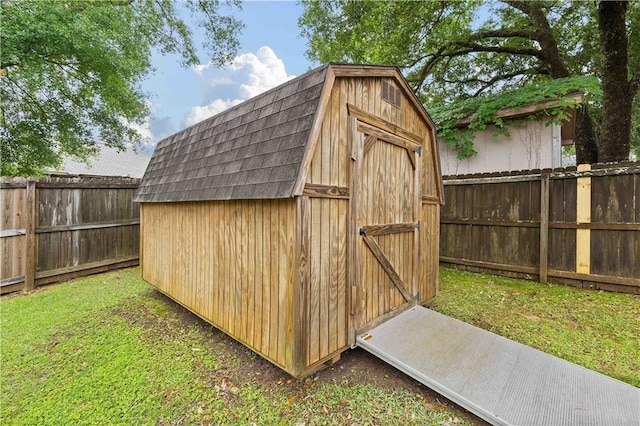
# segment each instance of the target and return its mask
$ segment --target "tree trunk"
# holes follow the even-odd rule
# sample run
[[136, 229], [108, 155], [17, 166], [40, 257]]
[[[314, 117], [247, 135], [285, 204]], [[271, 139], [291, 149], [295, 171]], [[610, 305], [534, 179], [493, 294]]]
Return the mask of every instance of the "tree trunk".
[[604, 61], [602, 79], [603, 102], [602, 107], [602, 120], [598, 146], [598, 161], [603, 162], [628, 161], [630, 150], [631, 126], [631, 118], [633, 95], [628, 79], [628, 38], [625, 23], [627, 3], [623, 1], [601, 1], [598, 6], [598, 24], [601, 48], [603, 52]]
[[598, 146], [596, 133], [594, 129], [593, 121], [585, 104], [582, 107], [576, 111], [575, 148], [576, 148], [576, 164], [592, 164], [598, 162]]

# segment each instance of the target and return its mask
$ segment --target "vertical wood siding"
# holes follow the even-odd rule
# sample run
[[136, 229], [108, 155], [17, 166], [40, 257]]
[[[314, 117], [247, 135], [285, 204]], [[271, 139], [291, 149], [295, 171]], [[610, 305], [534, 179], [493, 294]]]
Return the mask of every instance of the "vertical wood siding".
[[293, 371], [293, 321], [294, 309], [293, 286], [296, 260], [295, 249], [296, 203], [292, 200], [266, 200], [262, 201], [222, 201], [179, 203], [146, 203], [142, 205], [141, 214], [143, 223], [142, 238], [143, 278], [171, 297], [234, 338], [250, 347], [266, 358], [288, 371]]
[[349, 125], [346, 104], [351, 104], [417, 135], [424, 139], [422, 160], [423, 182], [422, 188], [424, 197], [436, 197], [438, 193], [438, 177], [433, 163], [436, 153], [431, 150], [432, 136], [421, 116], [404, 94], [401, 102], [402, 108], [398, 108], [391, 104], [381, 99], [383, 79], [396, 85], [394, 79], [370, 78], [337, 78], [333, 87], [329, 104], [322, 124], [321, 135], [315, 149], [308, 179], [308, 183], [340, 186], [345, 187], [349, 186], [349, 164], [350, 158], [348, 142]]
[[306, 365], [310, 366], [316, 362], [333, 354], [347, 346], [348, 309], [347, 302], [346, 251], [346, 234], [348, 201], [344, 200], [311, 198], [310, 215], [310, 246], [309, 255], [310, 271], [308, 299], [302, 303], [308, 303], [308, 346]]
[[439, 278], [438, 272], [440, 243], [440, 205], [437, 203], [423, 203], [420, 234], [421, 240], [421, 250], [420, 275], [418, 278], [418, 289], [420, 297], [420, 303], [424, 303], [437, 295]]

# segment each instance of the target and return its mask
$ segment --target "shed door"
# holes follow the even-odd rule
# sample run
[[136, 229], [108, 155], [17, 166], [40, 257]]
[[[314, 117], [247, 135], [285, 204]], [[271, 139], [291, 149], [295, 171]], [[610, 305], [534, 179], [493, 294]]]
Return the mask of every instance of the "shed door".
[[362, 331], [415, 304], [419, 251], [419, 241], [420, 176], [419, 145], [370, 125], [352, 119], [352, 184], [351, 227], [353, 247], [354, 279], [356, 288], [352, 308], [354, 315], [354, 329]]

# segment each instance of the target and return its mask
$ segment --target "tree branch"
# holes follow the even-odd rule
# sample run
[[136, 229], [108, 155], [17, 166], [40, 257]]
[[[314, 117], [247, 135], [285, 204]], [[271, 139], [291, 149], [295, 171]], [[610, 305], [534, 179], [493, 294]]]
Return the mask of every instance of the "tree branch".
[[30, 99], [32, 104], [35, 105], [40, 112], [40, 115], [43, 120], [47, 120], [48, 113], [41, 105], [39, 101], [35, 98], [33, 96], [30, 92], [22, 87], [15, 81], [7, 75], [3, 78], [6, 78], [8, 82], [10, 82], [12, 86], [19, 90], [26, 98]]
[[498, 82], [520, 76], [533, 75], [543, 75], [547, 73], [547, 71], [544, 67], [534, 68], [535, 69], [528, 68], [506, 73], [498, 74], [489, 79], [483, 79], [476, 77], [456, 81], [442, 80], [446, 83], [454, 84], [458, 83], [467, 84], [478, 84], [482, 85], [471, 97], [476, 97], [489, 88]]
[[534, 38], [540, 45], [540, 55], [536, 56], [543, 61], [549, 69], [549, 73], [552, 78], [561, 78], [569, 76], [569, 72], [561, 55], [554, 35], [552, 31], [548, 20], [542, 9], [544, 3], [538, 2], [529, 2], [513, 0], [503, 0], [503, 2], [516, 9], [524, 13], [528, 18], [535, 29]]
[[533, 75], [544, 75], [549, 73], [544, 67], [540, 67], [535, 69], [524, 69], [517, 71], [509, 73], [501, 74], [497, 75], [483, 83], [483, 86], [474, 93], [473, 97], [476, 97], [499, 81], [503, 81], [512, 78], [520, 76]]
[[520, 38], [535, 39], [535, 31], [528, 30], [522, 29], [500, 29], [494, 30], [481, 31], [470, 37], [471, 40], [480, 40], [488, 38]]
[[[53, 64], [58, 67], [62, 71], [70, 76], [87, 85], [89, 85], [93, 82], [97, 82], [97, 80], [82, 72], [71, 64], [69, 63], [63, 63], [49, 59], [46, 61]], [[92, 79], [94, 81], [88, 81]]]
[[515, 0], [503, 0], [503, 2], [527, 15], [530, 15], [532, 9], [531, 8], [529, 3], [523, 1]]
[[460, 47], [465, 47], [474, 52], [485, 52], [502, 53], [514, 55], [518, 55], [533, 56], [537, 58], [542, 59], [542, 52], [536, 49], [532, 48], [521, 48], [502, 46], [485, 46], [480, 44], [468, 42], [454, 42], [454, 44]]
[[[453, 41], [440, 47], [437, 51], [430, 55], [426, 55], [422, 59], [429, 57], [431, 58], [424, 64], [415, 80], [418, 86], [422, 85], [426, 77], [437, 64], [444, 58], [450, 58], [478, 52], [485, 52], [526, 56], [531, 56], [543, 61], [545, 57], [542, 51], [532, 48], [523, 48], [504, 46], [488, 46], [468, 41]], [[527, 30], [508, 29], [508, 30], [485, 31], [469, 38], [472, 40], [482, 40], [480, 39], [499, 37], [501, 33], [507, 37], [525, 37], [529, 38], [533, 33]], [[448, 52], [447, 49], [455, 48], [459, 49]]]

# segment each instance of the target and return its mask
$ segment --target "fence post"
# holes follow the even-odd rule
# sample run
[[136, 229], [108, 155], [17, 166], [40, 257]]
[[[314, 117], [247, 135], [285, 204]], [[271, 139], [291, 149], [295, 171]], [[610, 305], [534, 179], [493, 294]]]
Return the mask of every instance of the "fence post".
[[25, 284], [24, 291], [27, 292], [32, 291], [35, 287], [36, 259], [36, 244], [35, 231], [37, 219], [36, 185], [36, 181], [31, 179], [27, 181], [26, 188], [26, 234], [25, 275]]
[[[591, 176], [577, 177], [576, 222], [578, 226], [576, 230], [576, 273], [585, 274], [590, 274], [590, 241], [590, 228], [580, 228], [580, 224], [589, 224], [591, 221]], [[582, 164], [577, 167], [577, 172], [590, 171], [592, 167], [588, 164]]]
[[548, 247], [549, 225], [549, 188], [550, 178], [549, 173], [544, 171], [541, 173], [540, 200], [540, 244], [539, 267], [539, 282], [543, 284], [547, 283], [548, 277]]

